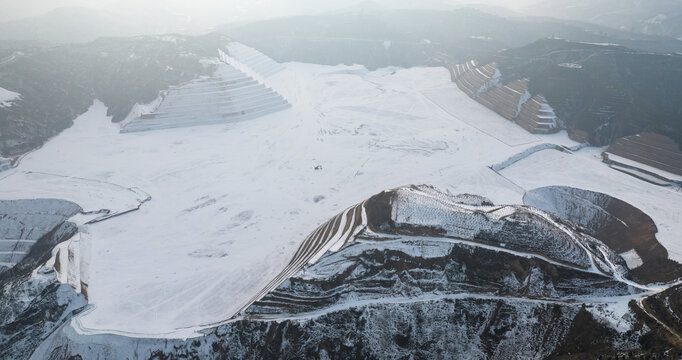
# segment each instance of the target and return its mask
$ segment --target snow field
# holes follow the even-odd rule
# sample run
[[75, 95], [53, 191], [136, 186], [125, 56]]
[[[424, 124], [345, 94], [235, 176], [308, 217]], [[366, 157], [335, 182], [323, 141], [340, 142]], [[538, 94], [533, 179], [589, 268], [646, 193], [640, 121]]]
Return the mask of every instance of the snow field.
[[[113, 191], [106, 183], [142, 189], [152, 197], [135, 212], [87, 225], [89, 253], [88, 295], [92, 308], [74, 321], [76, 331], [88, 334], [112, 333], [144, 337], [195, 337], [199, 329], [233, 317], [247, 301], [257, 296], [285, 269], [311, 231], [338, 214], [340, 210], [381, 191], [409, 184], [429, 184], [453, 194], [468, 193], [485, 196], [496, 204], [521, 204], [524, 191], [543, 181], [544, 167], [521, 174], [512, 173], [531, 159], [548, 151], [541, 151], [505, 169], [502, 176], [487, 168], [531, 147], [560, 135], [534, 136], [465, 96], [451, 81], [445, 68], [381, 69], [371, 72], [359, 66], [328, 66], [288, 63], [283, 70], [269, 77], [266, 84], [293, 104], [290, 110], [240, 122], [139, 133], [119, 134], [119, 126], [110, 122], [103, 104], [98, 102], [69, 129], [23, 159], [19, 167], [0, 180], [0, 197], [60, 196], [77, 203], [85, 209], [121, 208], [140, 202], [140, 194], [122, 186]], [[87, 181], [27, 179], [26, 174], [56, 174]], [[581, 160], [589, 165], [568, 163], [574, 167], [599, 167], [598, 172], [614, 172], [597, 159]], [[628, 190], [666, 198], [659, 187], [643, 193], [631, 182]], [[592, 177], [592, 187], [608, 187], [607, 176]], [[581, 180], [560, 169], [572, 186], [578, 186]], [[556, 159], [547, 166], [562, 167]], [[669, 201], [660, 208], [671, 209]], [[92, 181], [102, 186], [89, 188]]]

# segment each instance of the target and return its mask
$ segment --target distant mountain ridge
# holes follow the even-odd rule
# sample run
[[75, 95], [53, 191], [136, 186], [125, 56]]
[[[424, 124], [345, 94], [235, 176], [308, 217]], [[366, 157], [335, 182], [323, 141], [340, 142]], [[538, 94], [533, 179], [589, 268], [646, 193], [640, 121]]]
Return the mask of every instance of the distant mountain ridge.
[[370, 7], [371, 11], [360, 11], [314, 16], [302, 16], [267, 20], [238, 25], [226, 25], [216, 29], [241, 42], [259, 49], [280, 61], [296, 61], [335, 65], [340, 63], [349, 64], [362, 64], [371, 69], [391, 65], [407, 67], [419, 65], [442, 65], [441, 54], [448, 54], [455, 61], [464, 62], [471, 59], [530, 44], [540, 38], [559, 37], [575, 41], [601, 43], [617, 43], [636, 50], [660, 53], [671, 53], [682, 52], [682, 42], [673, 38], [631, 33], [596, 25], [572, 23], [553, 19], [531, 18], [504, 18], [469, 8], [462, 8], [450, 11], [424, 10], [380, 10]]
[[579, 0], [545, 0], [525, 11], [529, 14], [536, 15], [551, 16], [564, 19], [573, 19], [633, 32], [682, 38], [682, 2], [674, 0], [603, 0], [599, 1]]
[[62, 7], [38, 16], [23, 19], [0, 23], [0, 40], [20, 40], [47, 41], [55, 43], [80, 43], [92, 41], [101, 37], [120, 37], [169, 33], [197, 33], [199, 29], [188, 23], [184, 17], [159, 10], [153, 17], [141, 12], [137, 13], [123, 10], [119, 12], [93, 9], [82, 7]]

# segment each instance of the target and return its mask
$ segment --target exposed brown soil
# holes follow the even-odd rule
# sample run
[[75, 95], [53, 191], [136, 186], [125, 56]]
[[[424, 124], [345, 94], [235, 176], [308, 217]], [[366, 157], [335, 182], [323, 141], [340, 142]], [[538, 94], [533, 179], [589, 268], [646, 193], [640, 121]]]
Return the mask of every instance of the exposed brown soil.
[[465, 72], [458, 77], [455, 82], [458, 87], [470, 97], [474, 98], [477, 94], [478, 90], [482, 88], [492, 77], [497, 69], [497, 64], [491, 63]]
[[589, 141], [590, 134], [587, 132], [583, 130], [578, 129], [569, 127], [567, 130], [569, 138], [574, 141], [581, 143], [585, 143], [585, 142]]
[[483, 105], [494, 111], [506, 119], [513, 121], [516, 117], [519, 103], [522, 96], [528, 88], [528, 79], [522, 79], [500, 88], [496, 88], [481, 95], [475, 99]]
[[[658, 230], [652, 218], [642, 211], [628, 203], [605, 194], [574, 188], [557, 186], [548, 188], [553, 191], [566, 194], [559, 198], [557, 205], [570, 209], [568, 214], [564, 214], [565, 220], [577, 223], [585, 227], [585, 231], [601, 241], [617, 253], [623, 253], [634, 249], [642, 260], [643, 264], [631, 271], [634, 280], [640, 283], [669, 282], [682, 277], [682, 265], [668, 258], [668, 252], [655, 236]], [[583, 206], [594, 206], [602, 209], [611, 216], [609, 220], [585, 219], [580, 218]], [[569, 199], [575, 199], [574, 203]]]
[[625, 224], [615, 219], [607, 224], [598, 231], [596, 237], [618, 253], [622, 253], [634, 249], [643, 261], [643, 265], [631, 271], [636, 281], [644, 283], [672, 281], [682, 277], [682, 265], [668, 258], [668, 253], [664, 246], [660, 244], [655, 235], [658, 230], [653, 220], [642, 211], [619, 199], [611, 198], [605, 209], [616, 218], [622, 220]]
[[552, 133], [560, 131], [559, 127], [550, 127], [549, 125], [540, 123], [540, 119], [539, 117], [542, 113], [541, 108], [548, 103], [547, 102], [543, 95], [536, 95], [522, 105], [521, 110], [516, 120], [517, 124], [532, 133]]
[[676, 142], [669, 138], [663, 135], [652, 133], [642, 133], [642, 134], [620, 138], [611, 145], [606, 152], [619, 156], [650, 166], [678, 175], [682, 175], [682, 152]]
[[479, 94], [478, 92], [493, 76], [498, 67], [496, 63], [492, 63], [476, 68], [474, 61], [464, 64], [452, 64], [447, 67], [451, 74], [452, 81], [456, 83], [459, 89], [478, 102], [508, 120], [517, 122], [519, 126], [531, 133], [552, 133], [560, 129], [541, 123], [539, 115], [543, 114], [540, 110], [542, 106], [547, 103], [543, 95], [536, 95], [524, 103], [519, 110], [519, 102], [529, 88], [529, 80], [524, 78], [498, 88], [493, 88]]

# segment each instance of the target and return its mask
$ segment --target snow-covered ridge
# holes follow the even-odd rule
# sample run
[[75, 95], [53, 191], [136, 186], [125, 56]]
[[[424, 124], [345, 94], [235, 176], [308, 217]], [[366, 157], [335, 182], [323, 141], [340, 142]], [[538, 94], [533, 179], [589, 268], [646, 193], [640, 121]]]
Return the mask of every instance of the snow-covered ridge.
[[[518, 252], [527, 256], [534, 256], [561, 266], [567, 266], [580, 271], [589, 271], [599, 275], [628, 272], [622, 265], [614, 265], [602, 256], [619, 258], [606, 247], [601, 247], [602, 253], [589, 251], [588, 247], [600, 242], [593, 239], [585, 239], [564, 225], [559, 225], [547, 215], [532, 209], [526, 210], [520, 206], [464, 205], [460, 196], [447, 195], [430, 186], [407, 186], [383, 192], [359, 204], [345, 210], [322, 225], [308, 235], [285, 268], [260, 291], [240, 308], [240, 313], [262, 299], [290, 278], [301, 274], [302, 269], [313, 265], [319, 260], [354, 242], [358, 234], [367, 228], [381, 232], [389, 231], [385, 222], [386, 206], [390, 207], [390, 219], [400, 231], [432, 234], [431, 230], [419, 230], [422, 226], [433, 230], [436, 238], [443, 237], [469, 242], [474, 246], [487, 246], [507, 251]], [[514, 230], [508, 226], [518, 222], [532, 225]]]
[[391, 218], [398, 227], [407, 226], [411, 228], [424, 226], [442, 231], [441, 236], [498, 246], [522, 252], [539, 254], [556, 261], [580, 268], [603, 272], [621, 271], [621, 267], [610, 269], [602, 253], [588, 249], [595, 240], [579, 233], [567, 225], [558, 223], [547, 214], [522, 206], [486, 207], [465, 207], [457, 203], [448, 195], [427, 187], [409, 187], [395, 190], [392, 200], [392, 211]]
[[14, 102], [19, 100], [20, 98], [21, 100], [21, 94], [14, 92], [8, 90], [1, 87], [0, 88], [0, 108], [5, 107], [10, 107]]
[[[426, 258], [447, 256], [455, 243], [535, 259], [574, 271], [590, 273], [598, 279], [605, 276], [620, 279], [628, 273], [624, 260], [599, 241], [578, 232], [570, 225], [560, 223], [549, 215], [536, 209], [519, 206], [469, 205], [461, 204], [461, 196], [452, 196], [429, 186], [408, 186], [382, 192], [334, 217], [308, 236], [287, 267], [241, 310], [254, 315], [254, 310], [248, 308], [255, 303], [258, 309], [271, 306], [279, 306], [290, 302], [285, 298], [273, 300], [279, 296], [270, 294], [280, 286], [293, 286], [288, 280], [293, 277], [317, 281], [333, 274], [346, 272], [334, 253], [344, 248], [344, 258], [351, 258], [371, 249], [388, 249], [393, 241], [400, 243], [397, 249], [404, 253]], [[363, 234], [362, 238], [377, 236], [387, 238], [374, 243], [359, 242], [366, 245], [355, 245], [358, 234]], [[423, 245], [411, 250], [406, 240], [434, 242], [425, 251]], [[310, 268], [319, 269], [311, 272]], [[323, 263], [316, 267], [318, 261]]]
[[501, 175], [529, 191], [533, 189], [551, 186], [565, 186], [603, 193], [615, 198], [620, 199], [637, 208], [652, 218], [658, 231], [656, 237], [665, 248], [671, 260], [680, 261], [682, 257], [682, 249], [679, 242], [680, 224], [682, 224], [682, 214], [678, 211], [670, 211], [677, 208], [682, 198], [682, 194], [676, 190], [647, 183], [633, 177], [614, 170], [601, 163], [603, 149], [585, 148], [577, 152], [570, 154], [553, 150], [545, 150], [533, 153], [526, 158], [516, 162], [500, 171]]
[[266, 295], [277, 288], [280, 284], [296, 274], [305, 266], [313, 264], [328, 252], [336, 252], [350, 241], [354, 241], [357, 234], [367, 226], [367, 215], [365, 207], [365, 201], [345, 210], [322, 225], [309, 235], [308, 235], [287, 266], [264, 288], [255, 296], [248, 301], [240, 310], [244, 310], [257, 301], [261, 299]]
[[[538, 209], [522, 206], [468, 205], [457, 202], [461, 197], [443, 193], [430, 186], [407, 186], [377, 194], [363, 203], [367, 216], [366, 226], [353, 241], [349, 241], [337, 251], [326, 252], [318, 261], [310, 263], [245, 309], [239, 317], [223, 326], [251, 321], [258, 322], [314, 321], [323, 322], [337, 314], [363, 313], [375, 307], [398, 303], [431, 304], [458, 299], [473, 299], [496, 301], [505, 304], [520, 302], [537, 302], [571, 306], [586, 304], [592, 314], [622, 331], [629, 331], [633, 323], [628, 321], [628, 302], [658, 292], [663, 288], [649, 288], [628, 280], [628, 270], [624, 259], [600, 242], [579, 232], [572, 224], [564, 223]], [[524, 221], [538, 224], [531, 233], [538, 242], [536, 249], [523, 248], [523, 244], [515, 243], [522, 232], [505, 234], [506, 243], [486, 242], [482, 239], [452, 236], [457, 230], [461, 235], [463, 226], [457, 226], [457, 216], [488, 216], [496, 222], [518, 226], [518, 214], [526, 214]], [[565, 233], [575, 245], [570, 251], [589, 255], [590, 268], [584, 268], [559, 260], [554, 256], [551, 242], [543, 242], [543, 232], [551, 229]], [[467, 221], [465, 231], [485, 230], [492, 227], [484, 221]]]

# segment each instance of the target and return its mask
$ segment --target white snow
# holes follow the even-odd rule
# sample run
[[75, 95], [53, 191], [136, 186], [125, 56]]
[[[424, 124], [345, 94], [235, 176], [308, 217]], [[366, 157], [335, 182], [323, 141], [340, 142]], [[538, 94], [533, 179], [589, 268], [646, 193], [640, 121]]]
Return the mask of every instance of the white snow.
[[0, 107], [7, 107], [11, 106], [13, 102], [21, 98], [21, 95], [18, 93], [10, 91], [1, 87], [0, 88]]
[[[520, 202], [523, 193], [484, 165], [500, 161], [519, 151], [474, 129], [446, 113], [423, 96], [421, 91], [435, 88], [448, 90], [451, 95], [464, 97], [449, 80], [446, 68], [388, 69], [370, 72], [361, 67], [332, 67], [286, 63], [285, 70], [269, 78], [270, 85], [292, 103], [292, 110], [239, 123], [141, 133], [118, 134], [119, 128], [106, 117], [106, 108], [98, 101], [90, 111], [75, 121], [75, 125], [23, 159], [22, 164], [0, 183], [0, 189], [9, 189], [5, 182], [11, 180], [13, 197], [24, 197], [41, 191], [86, 205], [102, 197], [78, 192], [78, 183], [54, 193], [52, 182], [23, 182], [26, 170], [138, 187], [153, 196], [139, 211], [88, 226], [92, 241], [89, 298], [95, 309], [80, 318], [83, 331], [172, 336], [186, 336], [190, 328], [230, 318], [245, 300], [256, 294], [285, 266], [302, 240], [314, 229], [344, 208], [383, 190], [413, 183], [429, 183], [454, 193], [478, 193], [498, 203]], [[471, 106], [459, 116], [472, 119], [490, 114], [482, 106]], [[410, 116], [394, 118], [378, 115], [383, 111], [399, 112]], [[365, 111], [354, 111], [352, 116], [340, 107], [361, 106]], [[482, 145], [490, 151], [478, 151]]]
[[629, 308], [630, 301], [634, 299], [641, 299], [643, 295], [634, 295], [630, 296], [612, 297], [600, 299], [594, 299], [596, 304], [587, 307], [587, 310], [591, 312], [594, 316], [609, 324], [612, 328], [622, 332], [630, 331], [636, 321]]
[[[268, 85], [293, 104], [290, 110], [236, 123], [138, 133], [120, 134], [118, 125], [112, 124], [102, 103], [98, 102], [71, 127], [25, 158], [0, 181], [0, 198], [47, 196], [72, 200], [87, 209], [122, 209], [141, 201], [137, 187], [153, 197], [137, 211], [85, 226], [88, 234], [89, 262], [88, 292], [91, 309], [77, 317], [76, 330], [87, 334], [110, 333], [147, 337], [185, 337], [197, 335], [196, 330], [228, 319], [281, 272], [307, 235], [338, 212], [379, 192], [409, 184], [430, 184], [451, 194], [470, 193], [487, 197], [496, 204], [521, 204], [525, 189], [553, 184], [609, 189], [615, 184], [632, 195], [618, 196], [652, 215], [670, 246], [671, 234], [680, 233], [670, 211], [681, 195], [659, 187], [654, 187], [608, 168], [599, 159], [579, 154], [579, 163], [556, 156], [576, 156], [544, 150], [505, 169], [502, 177], [487, 167], [542, 142], [555, 142], [552, 136], [531, 135], [464, 95], [451, 81], [446, 68], [383, 69], [371, 72], [360, 66], [330, 66], [290, 63], [280, 72], [268, 78]], [[526, 170], [532, 159], [550, 152], [551, 162]], [[599, 175], [586, 180], [583, 171], [594, 168]]]
[[562, 63], [558, 64], [558, 66], [566, 68], [577, 69], [582, 69], [582, 65], [575, 63]]
[[614, 169], [631, 175], [654, 184], [661, 186], [670, 186], [673, 184], [670, 182], [644, 172], [636, 169], [632, 169], [628, 167], [617, 165], [619, 164], [610, 164], [609, 166]]
[[642, 260], [634, 248], [628, 251], [620, 254], [619, 254], [626, 262], [628, 268], [633, 269], [637, 268], [643, 264]]
[[682, 262], [682, 242], [679, 237], [682, 232], [682, 193], [679, 189], [662, 187], [641, 180], [610, 168], [601, 161], [601, 148], [585, 148], [573, 154], [569, 154], [552, 150], [544, 150], [536, 153], [508, 167], [500, 172], [503, 176], [527, 190], [553, 185], [560, 185], [576, 187], [607, 194], [627, 202], [643, 211], [653, 219], [658, 229], [657, 238], [668, 251], [671, 259]]
[[[175, 86], [165, 92], [146, 108], [153, 110], [142, 115], [141, 111], [146, 107], [138, 105], [133, 109], [133, 113], [140, 113], [137, 117], [123, 123], [121, 131], [125, 133], [204, 125], [221, 124], [240, 121], [244, 121], [287, 109], [290, 107], [287, 101], [271, 89], [231, 65], [216, 61], [217, 70], [210, 76], [200, 77], [180, 86]], [[226, 57], [221, 51], [221, 57]]]
[[[452, 116], [489, 135], [511, 146], [533, 143], [541, 141], [539, 137], [529, 133], [521, 127], [510, 121], [499, 121], [503, 118], [493, 111], [486, 108], [474, 100], [470, 98], [456, 87], [449, 86], [441, 89], [432, 89], [424, 92], [425, 96], [434, 103], [441, 107]], [[472, 111], [476, 111], [478, 116], [471, 116]]]
[[[665, 171], [633, 160], [607, 152], [609, 159], [622, 164], [635, 167], [658, 175], [671, 180], [678, 181], [682, 181], [682, 175], [679, 175]], [[645, 173], [638, 173], [637, 176], [645, 176]], [[659, 178], [658, 181], [662, 181]]]
[[267, 78], [283, 70], [282, 65], [274, 61], [270, 58], [257, 50], [237, 42], [228, 43], [228, 51], [233, 58], [232, 60], [236, 60], [240, 63], [243, 64], [264, 78]]
[[99, 213], [97, 217], [89, 220], [101, 220], [137, 209], [149, 196], [142, 191], [134, 188], [127, 188], [104, 181], [110, 174], [106, 173], [100, 174], [100, 180], [90, 180], [71, 176], [59, 175], [58, 164], [54, 174], [29, 171], [8, 171], [6, 176], [0, 179], [0, 199], [7, 200], [30, 199], [59, 199], [71, 201], [80, 205], [84, 213]]

